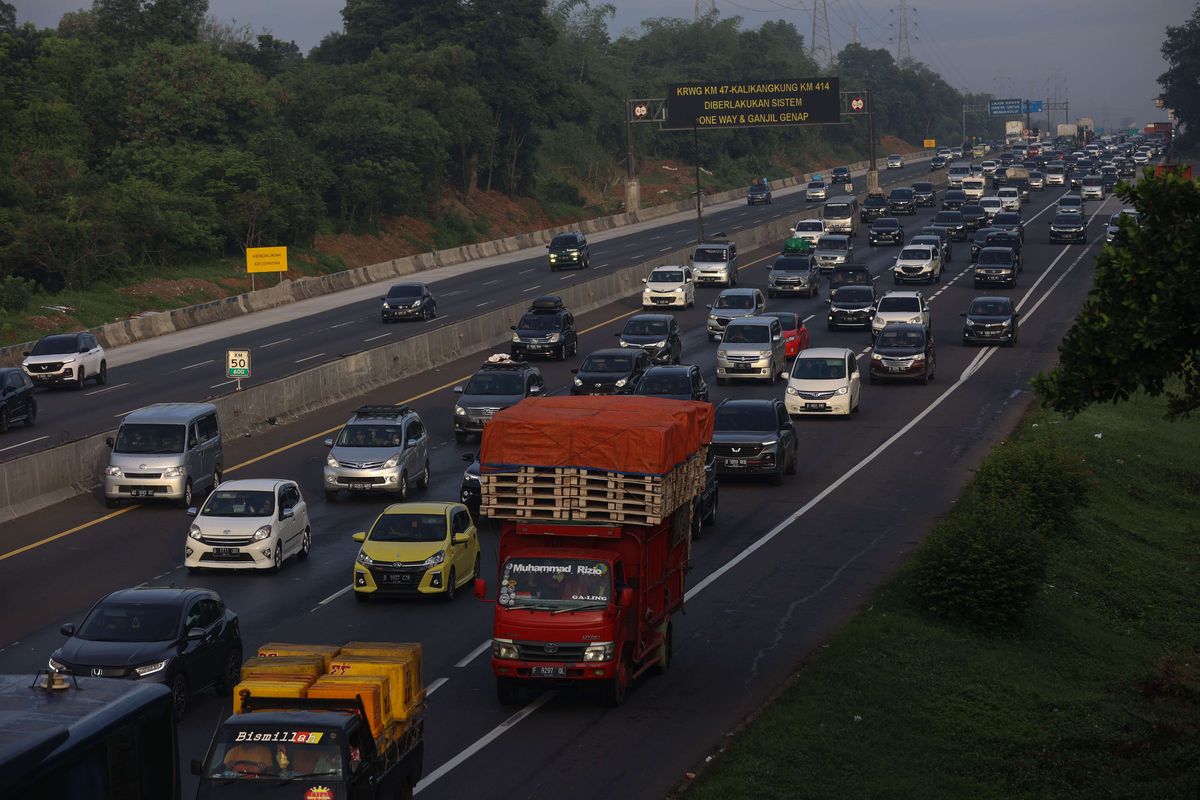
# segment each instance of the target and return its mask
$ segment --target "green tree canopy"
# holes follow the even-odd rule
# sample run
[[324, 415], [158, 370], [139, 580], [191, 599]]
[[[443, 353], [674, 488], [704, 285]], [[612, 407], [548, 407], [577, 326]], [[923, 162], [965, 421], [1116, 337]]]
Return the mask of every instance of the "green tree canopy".
[[1165, 39], [1161, 49], [1163, 57], [1169, 66], [1168, 70], [1158, 77], [1158, 81], [1163, 89], [1163, 102], [1166, 107], [1172, 109], [1182, 124], [1188, 127], [1190, 137], [1200, 131], [1200, 4], [1196, 5], [1190, 18], [1181, 26], [1167, 26]]

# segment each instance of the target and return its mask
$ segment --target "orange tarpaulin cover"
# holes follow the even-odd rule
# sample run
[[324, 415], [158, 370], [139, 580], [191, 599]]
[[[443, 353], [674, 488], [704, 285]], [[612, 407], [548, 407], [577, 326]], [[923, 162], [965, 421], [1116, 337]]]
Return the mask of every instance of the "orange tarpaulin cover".
[[712, 440], [713, 408], [710, 403], [631, 396], [570, 396], [530, 398], [496, 414], [484, 429], [480, 459], [483, 471], [498, 471], [517, 466], [570, 467], [648, 475], [664, 475]]

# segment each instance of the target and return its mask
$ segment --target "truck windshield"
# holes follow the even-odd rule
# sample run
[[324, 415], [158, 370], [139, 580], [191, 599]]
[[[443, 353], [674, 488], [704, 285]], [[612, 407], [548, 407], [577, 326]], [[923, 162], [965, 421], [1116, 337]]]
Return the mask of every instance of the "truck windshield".
[[845, 203], [827, 203], [823, 209], [823, 217], [827, 219], [834, 219], [836, 220], [849, 218], [853, 215], [849, 204]]
[[231, 780], [268, 778], [289, 781], [311, 780], [318, 777], [327, 781], [341, 780], [343, 773], [343, 760], [337, 732], [230, 726], [219, 731], [203, 773], [206, 778], [213, 780]]
[[505, 563], [501, 581], [498, 603], [511, 608], [542, 606], [561, 608], [583, 604], [607, 603], [612, 595], [612, 581], [608, 563], [573, 559], [527, 557], [510, 559]]

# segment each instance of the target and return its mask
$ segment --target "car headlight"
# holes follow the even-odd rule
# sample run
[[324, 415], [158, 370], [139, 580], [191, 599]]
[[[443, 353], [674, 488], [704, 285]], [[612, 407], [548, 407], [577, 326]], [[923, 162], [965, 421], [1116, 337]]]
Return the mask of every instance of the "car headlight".
[[401, 454], [397, 453], [385, 461], [382, 466], [383, 468], [388, 469], [398, 466], [400, 459], [400, 455]]
[[182, 477], [186, 468], [179, 466], [168, 467], [163, 470], [161, 474], [163, 478], [171, 478]]
[[848, 392], [848, 388], [844, 386], [837, 388], [836, 393], [838, 395], [846, 395]]
[[583, 382], [580, 378], [576, 377], [572, 383], [576, 386], [582, 386]]
[[201, 539], [202, 533], [201, 528], [196, 524], [192, 524], [189, 529], [188, 536], [193, 539], [197, 540]]
[[925, 356], [923, 353], [919, 353], [912, 356], [912, 360], [915, 362], [925, 360]]
[[583, 662], [603, 662], [612, 660], [614, 653], [614, 642], [603, 642], [588, 645], [584, 652]]
[[615, 381], [615, 386], [618, 388], [624, 387], [627, 383], [627, 379], [622, 378]]
[[922, 318], [919, 316], [909, 318], [908, 323], [911, 324], [918, 324], [922, 322]]
[[798, 395], [798, 391], [792, 386], [788, 386], [786, 389], [786, 393], [790, 395]]
[[558, 342], [561, 338], [561, 333], [556, 332], [549, 335], [548, 340], [550, 342]]
[[719, 358], [726, 358], [728, 354], [728, 351], [724, 349], [719, 349], [717, 353]]
[[654, 346], [657, 347], [661, 348], [666, 346], [667, 342], [665, 339], [660, 341], [656, 342]]
[[760, 444], [761, 447], [770, 447], [776, 445], [778, 442], [778, 440], [768, 440], [761, 443]]
[[519, 343], [521, 341], [521, 337], [518, 333], [514, 332], [511, 338], [511, 342], [515, 343]]
[[477, 475], [470, 473], [464, 473], [464, 480], [469, 482], [480, 483], [481, 479], [479, 475]]
[[762, 350], [757, 352], [758, 358], [765, 358], [771, 356], [772, 352], [771, 350]]
[[388, 309], [389, 305], [387, 301], [382, 302], [382, 308], [384, 309]]
[[709, 315], [708, 320], [711, 323], [717, 323], [718, 321], [718, 317], [714, 315]]
[[514, 659], [518, 658], [518, 651], [516, 646], [511, 639], [493, 639], [492, 648], [493, 657], [500, 659]]
[[360, 549], [356, 559], [360, 563], [369, 566], [374, 564], [373, 559]]
[[76, 361], [75, 357], [70, 357], [62, 360], [61, 363], [65, 365], [73, 364]]
[[454, 412], [456, 416], [465, 416], [466, 410], [462, 406], [456, 405]]
[[550, 261], [554, 261], [557, 259], [557, 255], [552, 253], [548, 256]]
[[444, 550], [440, 550], [422, 562], [421, 566], [428, 567], [432, 567], [441, 564], [445, 561], [446, 554]]
[[63, 663], [52, 657], [48, 661], [48, 666], [50, 670], [61, 672], [66, 671], [66, 667]]
[[162, 671], [168, 663], [168, 660], [164, 660], [141, 666], [135, 667], [134, 671], [139, 677], [143, 677]]
[[1008, 328], [1012, 326], [1012, 320], [1010, 319], [1008, 320], [1004, 320], [1002, 324], [1003, 327]]
[[965, 326], [968, 327], [974, 327], [976, 323], [970, 319], [966, 319], [968, 320], [965, 320]]
[[877, 353], [873, 353], [872, 352], [871, 357], [873, 361], [882, 361], [882, 356]]
[[108, 466], [105, 471], [105, 474], [110, 477], [123, 478], [123, 472], [121, 468], [113, 466]]
[[253, 533], [253, 540], [258, 541], [264, 540], [268, 538], [272, 535], [272, 526], [268, 524], [260, 527]]

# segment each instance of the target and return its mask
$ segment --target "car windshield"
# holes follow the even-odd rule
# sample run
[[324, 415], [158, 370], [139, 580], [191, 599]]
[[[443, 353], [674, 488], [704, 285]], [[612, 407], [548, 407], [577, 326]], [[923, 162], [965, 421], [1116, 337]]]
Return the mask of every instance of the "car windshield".
[[748, 186], [748, 191], [755, 193], [760, 193], [766, 191], [767, 187], [766, 185], [759, 183], [755, 183]]
[[794, 227], [796, 232], [818, 232], [822, 231], [824, 227], [822, 222], [819, 220], [802, 220], [797, 222]]
[[648, 283], [681, 283], [684, 279], [682, 270], [655, 270], [650, 275], [648, 279]]
[[464, 395], [523, 395], [525, 387], [525, 380], [523, 375], [515, 372], [493, 371], [480, 371], [473, 376], [464, 388]]
[[201, 510], [200, 516], [213, 517], [249, 518], [268, 517], [274, 514], [275, 504], [274, 493], [270, 491], [220, 490], [211, 493]]
[[892, 191], [890, 196], [894, 199], [912, 199], [914, 193], [911, 188], [897, 188]]
[[572, 249], [578, 246], [578, 240], [573, 236], [565, 235], [555, 236], [551, 243], [551, 249]]
[[[252, 727], [240, 724], [221, 728], [202, 773], [211, 780], [231, 781], [238, 780], [260, 781], [264, 778], [285, 782], [323, 780], [331, 783], [341, 781], [343, 774], [343, 758], [337, 731], [315, 731], [310, 727], [300, 730], [277, 727]], [[308, 791], [305, 796], [317, 796]]]
[[714, 429], [718, 431], [764, 431], [775, 430], [777, 422], [775, 409], [770, 403], [726, 403], [719, 407], [716, 413], [714, 423]]
[[587, 356], [579, 370], [583, 372], [628, 372], [632, 367], [632, 358], [627, 355], [618, 354], [606, 355], [598, 355], [594, 354]]
[[1018, 225], [1021, 221], [1020, 216], [1014, 212], [998, 213], [993, 220], [995, 225]]
[[588, 605], [607, 604], [612, 597], [612, 577], [608, 564], [602, 561], [541, 557], [509, 558], [505, 563], [500, 582], [498, 601], [499, 605], [512, 609], [541, 606], [567, 610]]
[[78, 351], [78, 338], [74, 335], [53, 335], [44, 337], [35, 344], [30, 352], [30, 356], [73, 354]]
[[1002, 198], [1006, 197], [1013, 198], [1018, 196], [1018, 190], [1014, 188], [1008, 187], [999, 189], [998, 196]]
[[447, 537], [447, 528], [445, 515], [440, 513], [431, 514], [413, 513], [385, 513], [380, 516], [372, 527], [367, 538], [371, 541], [380, 542], [439, 542]]
[[979, 207], [984, 209], [993, 208], [998, 208], [1002, 205], [999, 197], [988, 197], [980, 199]]
[[743, 324], [733, 323], [727, 328], [722, 340], [724, 344], [741, 344], [745, 343], [764, 344], [770, 342], [770, 330], [767, 325], [757, 324]]
[[395, 448], [401, 446], [402, 428], [397, 424], [357, 424], [344, 426], [334, 444], [339, 447], [384, 448]]
[[1013, 249], [1014, 251], [1020, 249], [1020, 238], [1015, 234], [1008, 232], [997, 232], [988, 237], [987, 244], [991, 246], [998, 246]]
[[75, 634], [78, 638], [92, 641], [125, 642], [162, 642], [177, 639], [179, 627], [179, 611], [176, 607], [167, 605], [112, 602], [103, 602], [90, 612]]
[[422, 287], [419, 285], [400, 285], [391, 287], [387, 296], [390, 298], [407, 298], [418, 297], [422, 295]]
[[1058, 203], [1059, 207], [1082, 207], [1082, 199], [1077, 196], [1068, 196], [1060, 199]]
[[973, 215], [977, 216], [986, 213], [982, 205], [972, 204], [974, 205], [964, 205], [961, 212], [964, 216]]
[[834, 293], [832, 299], [832, 304], [853, 303], [872, 303], [874, 300], [874, 293], [870, 287], [862, 286], [850, 286], [838, 288]]
[[641, 382], [638, 389], [638, 395], [691, 395], [691, 380], [688, 375], [680, 373], [658, 373], [650, 372]]
[[878, 308], [879, 312], [918, 312], [920, 309], [918, 298], [909, 296], [893, 297], [885, 297], [879, 301]]
[[184, 449], [185, 426], [176, 424], [149, 424], [125, 423], [120, 428], [113, 447], [113, 452], [131, 454], [169, 454], [182, 453]]
[[980, 254], [978, 261], [981, 264], [1011, 264], [1013, 260], [1012, 251], [1006, 248], [997, 248], [995, 249], [984, 249]]
[[903, 260], [930, 260], [933, 256], [933, 251], [928, 248], [907, 247], [901, 251], [899, 258]]
[[899, 331], [885, 327], [878, 335], [875, 348], [923, 348], [925, 343], [924, 335], [918, 330], [907, 330]]
[[846, 251], [848, 248], [848, 241], [843, 239], [823, 238], [819, 240], [817, 245], [818, 249], [830, 251]]
[[624, 335], [647, 336], [667, 336], [669, 329], [668, 321], [664, 319], [643, 319], [633, 318], [627, 322], [623, 332]]
[[822, 189], [826, 188], [826, 184], [822, 181], [813, 181], [808, 184], [808, 189]]
[[965, 193], [960, 189], [953, 189], [946, 192], [944, 198], [947, 201], [961, 201], [965, 200]]
[[1056, 226], [1077, 226], [1082, 224], [1082, 218], [1077, 214], [1059, 214], [1055, 216], [1053, 223]]
[[942, 212], [939, 212], [935, 217], [934, 221], [941, 223], [960, 223], [962, 220], [962, 216], [961, 212], [953, 211], [946, 211]]
[[913, 191], [918, 192], [927, 193], [933, 191], [933, 184], [928, 182], [918, 182], [913, 184]]
[[1082, 182], [1084, 186], [1094, 187], [1095, 186], [1099, 186], [1101, 183], [1101, 177], [1085, 177]]
[[810, 269], [810, 260], [806, 257], [802, 258], [790, 257], [782, 257], [776, 259], [772, 266], [773, 270], [779, 272], [808, 272]]
[[697, 262], [720, 263], [727, 261], [727, 252], [725, 248], [708, 248], [702, 247], [696, 249], [693, 259]]
[[1136, 225], [1138, 222], [1138, 216], [1136, 212], [1126, 210], [1122, 210], [1112, 215], [1109, 222], [1113, 225], [1118, 225], [1122, 217], [1128, 218], [1132, 224]]
[[559, 319], [556, 314], [535, 313], [531, 312], [525, 314], [516, 327], [520, 330], [543, 331], [558, 331], [560, 327]]
[[713, 308], [724, 309], [750, 309], [755, 307], [754, 298], [748, 294], [722, 294], [717, 297]]
[[973, 302], [969, 309], [968, 314], [972, 316], [1003, 316], [1011, 314], [1011, 306], [1008, 300], [990, 300], [977, 300]]
[[806, 358], [799, 358], [794, 362], [791, 378], [799, 380], [829, 380], [842, 379], [846, 377], [846, 363], [844, 358], [824, 358], [808, 357]]
[[872, 226], [873, 227], [878, 230], [895, 229], [899, 229], [899, 221], [893, 218], [882, 218], [875, 221]]
[[827, 219], [844, 219], [851, 216], [851, 208], [849, 204], [845, 203], [828, 203], [824, 206], [823, 213], [823, 217]]

